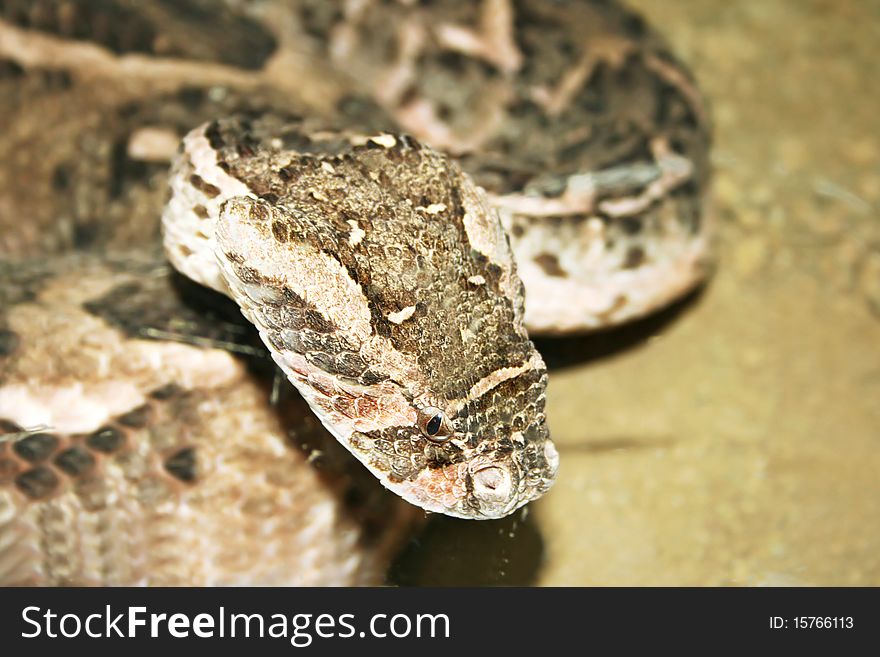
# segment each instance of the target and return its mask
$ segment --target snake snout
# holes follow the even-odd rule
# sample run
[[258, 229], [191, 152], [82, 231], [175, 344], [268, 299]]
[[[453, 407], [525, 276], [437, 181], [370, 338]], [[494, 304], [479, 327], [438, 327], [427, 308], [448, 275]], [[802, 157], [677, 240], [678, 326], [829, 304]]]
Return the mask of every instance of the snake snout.
[[475, 459], [470, 466], [469, 486], [472, 502], [478, 509], [478, 516], [484, 518], [498, 518], [506, 516], [525, 504], [541, 496], [551, 487], [557, 476], [559, 464], [558, 453], [552, 441], [548, 438], [541, 444], [531, 445], [529, 449], [504, 456], [497, 455]]

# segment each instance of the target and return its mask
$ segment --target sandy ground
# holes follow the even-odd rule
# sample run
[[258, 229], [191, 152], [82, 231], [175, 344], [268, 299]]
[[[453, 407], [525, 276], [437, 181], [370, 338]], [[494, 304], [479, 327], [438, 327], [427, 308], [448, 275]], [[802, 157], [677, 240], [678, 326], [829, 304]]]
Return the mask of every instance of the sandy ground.
[[711, 102], [715, 121], [715, 209], [719, 224], [717, 274], [705, 292], [638, 344], [582, 365], [553, 372], [548, 413], [564, 468], [555, 490], [533, 508], [547, 551], [536, 581], [546, 585], [702, 585], [731, 584], [880, 585], [880, 212], [880, 87], [875, 76], [880, 45], [880, 3], [871, 1], [641, 0], [633, 3], [661, 28], [696, 74]]
[[488, 524], [438, 519], [400, 561], [400, 583], [595, 585], [880, 585], [880, 154], [880, 89], [875, 72], [880, 50], [880, 3], [873, 0], [638, 0], [633, 2], [665, 33], [682, 58], [691, 65], [711, 102], [715, 124], [715, 193], [719, 262], [716, 276], [703, 292], [661, 317], [593, 338], [539, 344], [552, 368], [547, 414], [562, 458], [557, 486], [523, 516]]

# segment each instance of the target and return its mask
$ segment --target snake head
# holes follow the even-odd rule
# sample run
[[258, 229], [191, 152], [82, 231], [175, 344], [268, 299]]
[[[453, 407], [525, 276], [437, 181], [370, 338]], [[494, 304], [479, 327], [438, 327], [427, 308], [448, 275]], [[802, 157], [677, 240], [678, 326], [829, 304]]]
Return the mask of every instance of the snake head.
[[[247, 149], [235, 146], [244, 127], [230, 123], [208, 125], [186, 137], [181, 172], [182, 199], [199, 196], [190, 183], [217, 193], [198, 202], [217, 215], [212, 226], [193, 216], [213, 253], [199, 260], [201, 269], [214, 267], [213, 288], [226, 289], [257, 329], [275, 359], [330, 432], [388, 488], [424, 509], [465, 518], [500, 518], [545, 492], [555, 477], [558, 459], [547, 429], [544, 408], [547, 369], [523, 327], [524, 294], [505, 232], [484, 193], [448, 158], [406, 136], [385, 134], [371, 137], [323, 136], [317, 153], [288, 152], [276, 141], [246, 135]], [[173, 234], [175, 217], [166, 212], [166, 237]], [[190, 241], [184, 253], [196, 252], [200, 243]]]

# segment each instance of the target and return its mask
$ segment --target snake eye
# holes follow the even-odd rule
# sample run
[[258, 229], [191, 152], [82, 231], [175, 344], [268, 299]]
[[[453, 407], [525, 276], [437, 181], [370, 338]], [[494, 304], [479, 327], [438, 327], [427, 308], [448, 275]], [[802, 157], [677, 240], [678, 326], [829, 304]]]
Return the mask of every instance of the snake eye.
[[446, 417], [442, 410], [435, 407], [427, 407], [419, 411], [419, 428], [426, 437], [433, 441], [442, 442], [446, 440], [451, 436], [452, 432]]

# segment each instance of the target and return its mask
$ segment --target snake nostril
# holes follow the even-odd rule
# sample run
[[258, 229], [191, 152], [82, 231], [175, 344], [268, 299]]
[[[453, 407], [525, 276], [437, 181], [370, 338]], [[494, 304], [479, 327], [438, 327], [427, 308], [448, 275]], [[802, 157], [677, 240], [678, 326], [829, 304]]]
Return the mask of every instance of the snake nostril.
[[506, 502], [509, 498], [512, 490], [512, 481], [509, 472], [504, 468], [497, 466], [490, 466], [480, 470], [473, 475], [474, 491], [474, 495], [482, 501], [492, 503]]

